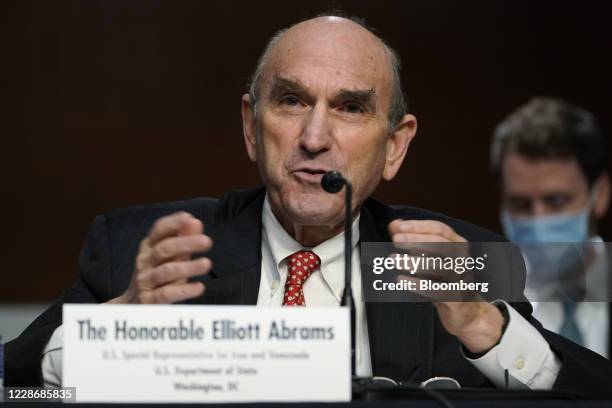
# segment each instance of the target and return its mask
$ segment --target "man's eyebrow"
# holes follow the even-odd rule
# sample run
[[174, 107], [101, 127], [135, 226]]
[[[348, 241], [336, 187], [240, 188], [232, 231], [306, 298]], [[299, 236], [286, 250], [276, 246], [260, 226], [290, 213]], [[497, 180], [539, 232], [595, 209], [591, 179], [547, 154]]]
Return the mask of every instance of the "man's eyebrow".
[[[350, 101], [360, 103], [368, 110], [372, 112], [376, 111], [376, 91], [371, 87], [370, 89], [340, 89], [332, 99], [338, 102], [348, 102]], [[305, 86], [298, 81], [277, 75], [275, 75], [272, 80], [272, 84], [270, 90], [270, 99], [274, 100], [287, 93], [294, 93], [300, 95], [308, 95], [308, 92]]]
[[363, 105], [370, 111], [375, 111], [376, 105], [376, 93], [374, 89], [366, 89], [362, 90], [356, 89], [351, 90], [347, 89], [341, 89], [333, 99], [335, 100], [347, 102], [350, 101], [359, 103]]
[[272, 84], [270, 90], [270, 99], [273, 100], [287, 93], [294, 93], [301, 94], [306, 92], [304, 86], [297, 81], [287, 78], [275, 75], [272, 80]]

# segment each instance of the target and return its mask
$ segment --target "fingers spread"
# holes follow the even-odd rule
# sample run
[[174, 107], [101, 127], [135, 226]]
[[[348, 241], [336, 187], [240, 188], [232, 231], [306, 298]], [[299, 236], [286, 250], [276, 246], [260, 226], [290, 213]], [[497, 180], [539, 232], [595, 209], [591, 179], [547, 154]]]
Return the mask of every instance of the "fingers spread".
[[186, 212], [178, 212], [159, 219], [155, 222], [148, 236], [148, 242], [150, 246], [153, 246], [165, 238], [181, 234], [182, 235], [186, 235], [189, 233], [196, 233], [193, 231], [199, 231], [203, 228], [201, 222], [192, 215]]
[[439, 221], [431, 220], [398, 220], [400, 219], [392, 221], [389, 225], [389, 231], [392, 236], [398, 234], [411, 234], [430, 235], [439, 237], [438, 242], [444, 242], [444, 240], [452, 242], [467, 242], [464, 238], [459, 235], [449, 226]]
[[145, 271], [138, 276], [140, 288], [156, 288], [171, 282], [180, 281], [184, 281], [188, 278], [205, 274], [211, 270], [212, 266], [212, 262], [207, 258], [201, 258], [190, 261], [172, 262], [165, 263], [155, 268]]
[[179, 302], [196, 297], [200, 296], [204, 293], [205, 287], [202, 282], [194, 282], [190, 283], [187, 283], [171, 285], [164, 285], [153, 291], [147, 293], [143, 303], [167, 304]]
[[194, 253], [207, 251], [211, 249], [213, 244], [212, 240], [207, 235], [190, 235], [188, 236], [183, 236], [167, 238], [157, 243], [151, 250], [148, 255], [150, 265], [156, 266], [162, 263], [182, 256], [189, 255]]
[[397, 233], [392, 236], [393, 243], [426, 243], [433, 242], [431, 243], [444, 242], [451, 242], [447, 238], [435, 235], [426, 234], [410, 233]]
[[191, 217], [186, 220], [183, 224], [181, 228], [177, 234], [181, 236], [188, 235], [198, 235], [203, 234], [204, 230], [203, 224], [200, 220], [195, 218], [196, 217]]

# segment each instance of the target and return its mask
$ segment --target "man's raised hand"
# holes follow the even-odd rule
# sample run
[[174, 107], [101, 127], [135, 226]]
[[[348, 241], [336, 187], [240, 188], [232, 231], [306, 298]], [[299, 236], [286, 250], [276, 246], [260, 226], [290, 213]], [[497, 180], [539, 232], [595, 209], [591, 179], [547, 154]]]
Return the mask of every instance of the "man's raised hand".
[[[457, 337], [466, 348], [473, 353], [483, 353], [489, 350], [497, 344], [501, 338], [504, 318], [497, 307], [485, 301], [468, 301], [462, 302], [442, 301], [434, 296], [429, 297], [426, 293], [420, 291], [420, 294], [430, 298], [438, 313], [440, 320], [447, 332]], [[467, 243], [466, 239], [458, 234], [449, 226], [441, 222], [433, 220], [404, 220], [396, 219], [389, 224], [388, 229], [393, 242], [400, 248], [412, 248], [415, 243], [417, 247], [425, 243]], [[464, 250], [465, 245], [457, 245], [460, 252]], [[405, 276], [404, 280], [415, 279]], [[455, 252], [452, 256], [458, 256]]]
[[192, 254], [207, 251], [212, 248], [213, 242], [208, 236], [204, 235], [202, 222], [186, 212], [177, 212], [157, 220], [146, 238], [141, 241], [130, 285], [124, 294], [107, 303], [140, 304], [166, 304], [178, 302], [202, 295], [205, 289], [203, 282], [188, 282], [189, 278], [205, 274], [211, 270], [212, 264], [211, 260], [205, 257], [195, 259], [191, 259]]

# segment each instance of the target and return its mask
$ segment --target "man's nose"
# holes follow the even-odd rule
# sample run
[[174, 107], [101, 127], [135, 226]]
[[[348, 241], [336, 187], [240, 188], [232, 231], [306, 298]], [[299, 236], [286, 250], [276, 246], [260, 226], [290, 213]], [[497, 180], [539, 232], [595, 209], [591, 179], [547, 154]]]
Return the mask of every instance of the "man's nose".
[[531, 206], [531, 216], [536, 217], [551, 215], [552, 212], [551, 211], [542, 200], [537, 200], [537, 199], [532, 201]]
[[332, 130], [329, 115], [326, 106], [322, 103], [320, 103], [315, 105], [308, 116], [306, 117], [304, 127], [300, 136], [300, 147], [310, 153], [317, 153], [331, 149], [332, 139]]

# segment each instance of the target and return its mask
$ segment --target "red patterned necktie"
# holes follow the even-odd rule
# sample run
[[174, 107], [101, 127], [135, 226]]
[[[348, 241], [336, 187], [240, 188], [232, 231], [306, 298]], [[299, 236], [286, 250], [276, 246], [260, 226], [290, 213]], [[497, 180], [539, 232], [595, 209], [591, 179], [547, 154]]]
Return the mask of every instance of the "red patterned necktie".
[[305, 302], [303, 290], [303, 285], [308, 277], [320, 266], [320, 258], [314, 252], [305, 250], [296, 252], [288, 257], [288, 275], [286, 283], [283, 301], [283, 305], [290, 306], [305, 306]]

